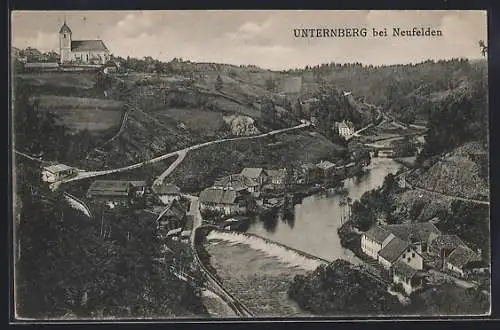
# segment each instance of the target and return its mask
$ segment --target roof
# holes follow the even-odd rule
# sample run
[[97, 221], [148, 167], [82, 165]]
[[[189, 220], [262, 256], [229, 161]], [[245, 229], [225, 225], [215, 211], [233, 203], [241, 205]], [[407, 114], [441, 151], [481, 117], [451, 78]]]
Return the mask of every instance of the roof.
[[456, 235], [437, 235], [433, 233], [431, 233], [429, 238], [429, 242], [428, 245], [429, 245], [431, 249], [441, 250], [443, 249], [447, 249], [449, 250], [454, 249], [460, 246], [464, 246], [466, 244]]
[[54, 68], [59, 67], [59, 63], [55, 62], [28, 62], [30, 63], [25, 63], [24, 66], [26, 68]]
[[374, 226], [364, 233], [364, 235], [373, 240], [376, 242], [381, 244], [386, 238], [390, 236], [391, 233], [388, 231], [379, 226]]
[[378, 252], [379, 256], [386, 260], [390, 262], [393, 262], [397, 260], [404, 251], [408, 248], [409, 244], [409, 243], [397, 237], [395, 237], [383, 248]]
[[329, 161], [321, 161], [321, 162], [317, 164], [317, 168], [318, 167], [322, 169], [326, 169], [333, 168], [335, 167], [335, 164]]
[[72, 169], [73, 168], [64, 164], [55, 164], [57, 165], [52, 165], [44, 167], [43, 169], [46, 171], [53, 173], [57, 173], [68, 170]]
[[180, 194], [180, 188], [177, 186], [173, 184], [160, 184], [158, 185], [153, 185], [151, 189], [157, 194], [163, 195], [164, 194], [176, 195]]
[[397, 275], [401, 275], [407, 279], [410, 279], [415, 276], [418, 272], [419, 271], [411, 267], [405, 263], [401, 261], [399, 261], [394, 264], [393, 269], [393, 270]]
[[245, 168], [241, 171], [241, 175], [242, 175], [249, 178], [256, 179], [261, 175], [262, 175], [264, 171], [263, 168]]
[[311, 163], [303, 163], [305, 164], [301, 164], [301, 168], [306, 169], [314, 169], [318, 167], [315, 164]]
[[235, 190], [231, 190], [211, 187], [206, 189], [201, 192], [199, 198], [200, 202], [208, 203], [225, 204], [234, 204], [237, 197], [237, 193]]
[[[160, 214], [163, 216], [158, 220], [162, 221], [162, 219], [174, 219], [181, 220], [185, 217], [186, 213], [186, 210], [181, 207], [178, 203], [175, 201], [165, 208], [161, 209], [161, 213], [160, 211], [158, 215]], [[153, 210], [153, 212], [158, 212], [155, 210]]]
[[75, 52], [76, 51], [109, 51], [102, 40], [75, 40], [71, 42], [71, 51]]
[[269, 170], [266, 170], [266, 172], [269, 177], [276, 178], [282, 178], [286, 177], [286, 169], [273, 169]]
[[68, 25], [64, 22], [60, 29], [59, 33], [61, 34], [64, 33], [69, 33], [71, 34], [72, 32]]
[[422, 242], [427, 242], [432, 232], [438, 235], [441, 235], [441, 233], [434, 224], [426, 222], [422, 223], [396, 224], [384, 226], [384, 229], [388, 230], [401, 239], [408, 241], [412, 239]]
[[147, 185], [146, 181], [140, 180], [136, 180], [134, 181], [127, 181], [134, 187], [143, 187]]
[[129, 194], [129, 190], [132, 185], [130, 181], [106, 180], [95, 180], [91, 185], [88, 190], [87, 194], [91, 195], [118, 196], [125, 196]]
[[468, 263], [474, 261], [478, 261], [482, 259], [473, 251], [469, 248], [462, 246], [460, 246], [451, 252], [447, 260], [447, 262], [458, 268], [462, 268]]
[[235, 175], [230, 175], [223, 178], [214, 183], [214, 187], [226, 188], [230, 188], [234, 190], [239, 191], [244, 190], [250, 187], [254, 187], [258, 185], [259, 184], [255, 181], [251, 179], [240, 174], [233, 174]]

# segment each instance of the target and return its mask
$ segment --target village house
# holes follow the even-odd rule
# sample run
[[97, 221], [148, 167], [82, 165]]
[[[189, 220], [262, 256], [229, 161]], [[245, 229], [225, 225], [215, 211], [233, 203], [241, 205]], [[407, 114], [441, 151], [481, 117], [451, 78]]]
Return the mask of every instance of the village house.
[[482, 268], [482, 260], [480, 255], [468, 247], [464, 245], [458, 247], [451, 252], [449, 256], [445, 259], [446, 263], [446, 269], [458, 275], [463, 278], [473, 273], [475, 269]]
[[388, 244], [395, 236], [391, 233], [383, 228], [379, 226], [374, 226], [365, 232], [361, 236], [361, 246], [362, 252], [374, 259], [378, 261], [378, 254], [380, 250]]
[[401, 284], [404, 290], [408, 295], [415, 291], [423, 287], [423, 281], [424, 277], [422, 272], [416, 269], [411, 267], [402, 261], [399, 261], [394, 264], [393, 269], [393, 275], [392, 280], [394, 284]]
[[336, 173], [336, 165], [333, 163], [329, 161], [322, 161], [316, 165], [322, 172], [322, 174], [323, 180], [327, 181], [333, 178]]
[[403, 240], [397, 237], [395, 237], [387, 243], [378, 253], [378, 261], [385, 269], [390, 270], [396, 262], [401, 261], [413, 268], [419, 270], [423, 270], [423, 258], [416, 247], [411, 245], [411, 243]]
[[240, 174], [245, 177], [255, 181], [261, 185], [266, 181], [268, 176], [267, 177], [266, 171], [262, 168], [244, 168], [241, 172]]
[[61, 27], [59, 33], [60, 63], [62, 64], [75, 62], [85, 64], [92, 64], [101, 65], [106, 63], [110, 58], [110, 52], [102, 40], [72, 40], [72, 32], [65, 20], [64, 23]]
[[311, 163], [303, 163], [305, 164], [301, 164], [299, 171], [299, 178], [298, 183], [301, 184], [309, 184], [318, 183], [321, 179], [323, 174], [321, 169], [318, 168], [315, 164]]
[[354, 128], [353, 124], [349, 121], [345, 121], [339, 122], [334, 122], [333, 129], [334, 131], [344, 138], [348, 138], [354, 134]]
[[208, 211], [221, 213], [225, 215], [230, 215], [243, 214], [247, 212], [247, 202], [244, 196], [236, 190], [228, 188], [223, 188], [211, 187], [202, 191], [199, 196], [200, 210], [202, 212]]
[[229, 189], [234, 190], [238, 192], [248, 192], [254, 194], [254, 195], [259, 192], [259, 183], [256, 181], [240, 174], [233, 174], [222, 178], [215, 182], [213, 186], [214, 188]]
[[156, 194], [161, 201], [162, 203], [166, 205], [171, 203], [175, 200], [179, 200], [181, 196], [180, 188], [177, 186], [173, 184], [168, 183], [164, 184], [163, 183], [158, 185], [154, 184], [151, 188], [152, 192]]
[[286, 169], [270, 169], [265, 171], [268, 178], [265, 185], [265, 189], [272, 190], [281, 190], [285, 188], [287, 172]]
[[62, 164], [55, 164], [57, 165], [52, 165], [43, 167], [42, 170], [41, 175], [42, 179], [44, 182], [53, 183], [64, 179], [76, 173], [75, 169], [69, 166]]
[[95, 201], [107, 204], [110, 208], [114, 208], [116, 206], [124, 206], [134, 201], [135, 198], [144, 196], [146, 188], [146, 181], [131, 181], [109, 180], [97, 180], [92, 183], [87, 192], [86, 197]]
[[186, 211], [179, 202], [173, 202], [166, 207], [162, 206], [155, 206], [151, 209], [153, 213], [157, 214], [157, 228], [163, 233], [167, 234], [172, 231], [180, 228], [184, 228], [186, 221]]

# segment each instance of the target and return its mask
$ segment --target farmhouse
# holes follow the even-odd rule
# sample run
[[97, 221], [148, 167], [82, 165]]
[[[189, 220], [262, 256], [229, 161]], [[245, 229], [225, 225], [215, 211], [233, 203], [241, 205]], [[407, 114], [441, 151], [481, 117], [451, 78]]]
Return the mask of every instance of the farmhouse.
[[334, 131], [338, 133], [341, 137], [347, 138], [354, 134], [354, 129], [352, 123], [344, 120], [345, 121], [339, 122], [334, 122], [334, 126], [333, 127]]
[[42, 180], [45, 182], [52, 183], [58, 181], [59, 181], [72, 175], [76, 173], [75, 169], [69, 166], [62, 164], [55, 164], [57, 165], [52, 165], [43, 167], [41, 175], [42, 175]]
[[405, 262], [399, 261], [395, 263], [393, 270], [393, 283], [402, 285], [404, 290], [408, 294], [410, 294], [416, 290], [422, 287], [423, 283], [423, 273], [409, 266]]
[[267, 184], [265, 185], [266, 189], [273, 190], [275, 190], [284, 189], [285, 185], [286, 177], [286, 173], [287, 175], [286, 169], [270, 169], [265, 171], [268, 177]]
[[146, 185], [146, 181], [136, 181], [102, 180], [96, 180], [91, 185], [88, 190], [86, 195], [87, 197], [96, 201], [105, 203], [112, 208], [118, 205], [125, 206], [136, 197], [144, 196]]
[[184, 227], [186, 222], [186, 211], [178, 202], [174, 202], [166, 207], [154, 207], [152, 211], [158, 215], [157, 219], [158, 221], [157, 225], [159, 230], [166, 232]]
[[324, 180], [327, 180], [333, 177], [335, 174], [336, 165], [333, 163], [329, 161], [322, 161], [316, 165], [322, 172]]
[[72, 32], [65, 20], [64, 23], [61, 27], [59, 33], [60, 59], [60, 64], [71, 63], [92, 64], [101, 65], [107, 62], [110, 58], [110, 52], [102, 40], [72, 40]]
[[379, 263], [387, 269], [391, 269], [391, 268], [396, 262], [401, 261], [413, 268], [419, 270], [423, 269], [423, 258], [417, 251], [410, 243], [399, 238], [395, 237], [381, 249], [378, 253], [378, 259]]
[[240, 174], [245, 177], [255, 181], [259, 183], [261, 185], [266, 181], [267, 177], [267, 175], [263, 168], [244, 168], [241, 172]]
[[225, 215], [242, 214], [246, 212], [247, 208], [245, 200], [242, 195], [237, 191], [233, 189], [228, 189], [212, 187], [206, 189], [201, 192], [199, 197], [200, 205], [200, 212], [208, 211], [217, 212], [225, 214]]
[[465, 277], [476, 268], [481, 265], [481, 259], [480, 255], [476, 253], [471, 249], [466, 246], [460, 246], [453, 250], [450, 254], [446, 260], [446, 268], [462, 277]]
[[374, 226], [365, 232], [361, 236], [361, 246], [362, 252], [366, 254], [376, 260], [378, 260], [378, 255], [379, 251], [387, 245], [395, 236], [391, 233], [383, 228], [379, 226]]
[[151, 188], [152, 192], [156, 194], [162, 202], [162, 203], [166, 205], [171, 203], [175, 200], [179, 200], [181, 195], [180, 192], [180, 188], [177, 186], [173, 184], [161, 184], [157, 185], [153, 185]]
[[252, 193], [257, 192], [259, 188], [259, 184], [254, 180], [240, 174], [234, 174], [222, 178], [214, 183], [213, 187], [217, 188], [228, 189], [234, 190], [238, 192], [246, 191]]

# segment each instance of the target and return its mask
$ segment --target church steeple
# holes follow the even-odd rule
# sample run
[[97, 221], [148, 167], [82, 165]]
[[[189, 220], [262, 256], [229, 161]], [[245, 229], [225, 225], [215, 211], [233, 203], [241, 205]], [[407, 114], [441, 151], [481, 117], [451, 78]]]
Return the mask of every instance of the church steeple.
[[70, 28], [68, 26], [66, 22], [66, 18], [64, 18], [64, 22], [60, 29], [59, 34], [59, 40], [61, 64], [65, 62], [70, 61], [71, 54], [72, 36], [72, 32]]
[[71, 29], [68, 26], [66, 22], [66, 18], [64, 18], [64, 22], [60, 29], [59, 34], [62, 34], [67, 33], [71, 35], [72, 33]]

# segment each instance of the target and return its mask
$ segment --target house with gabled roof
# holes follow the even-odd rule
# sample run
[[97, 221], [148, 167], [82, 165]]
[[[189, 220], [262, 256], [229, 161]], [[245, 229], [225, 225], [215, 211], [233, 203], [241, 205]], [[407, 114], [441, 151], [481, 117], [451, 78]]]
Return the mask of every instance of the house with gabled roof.
[[482, 264], [482, 260], [480, 255], [465, 245], [455, 248], [445, 260], [447, 270], [451, 271], [457, 274], [462, 277], [466, 276], [468, 272]]
[[267, 177], [266, 171], [262, 168], [244, 168], [241, 172], [240, 174], [245, 177], [255, 181], [261, 185], [266, 181]]
[[378, 259], [379, 263], [387, 269], [391, 269], [391, 268], [396, 262], [401, 261], [413, 268], [419, 270], [423, 270], [423, 258], [421, 254], [417, 250], [417, 249], [408, 242], [401, 239], [395, 236], [387, 245], [378, 252]]
[[238, 191], [234, 189], [215, 187], [211, 187], [201, 191], [199, 198], [200, 211], [203, 212], [209, 211], [222, 213], [226, 215], [241, 214], [247, 212], [247, 207], [243, 195]]
[[166, 205], [171, 203], [175, 200], [179, 200], [181, 196], [181, 192], [179, 187], [173, 184], [167, 183], [162, 183], [160, 184], [153, 184], [151, 188], [151, 191], [158, 196], [162, 203]]
[[423, 284], [424, 274], [420, 271], [416, 269], [411, 267], [402, 261], [398, 261], [393, 265], [392, 279], [393, 283], [397, 284], [401, 284], [404, 290], [408, 294], [410, 294], [418, 289], [422, 288]]
[[361, 236], [361, 246], [362, 252], [373, 258], [373, 259], [378, 260], [378, 252], [388, 244], [395, 236], [391, 233], [383, 228], [379, 226], [374, 226], [365, 232]]

